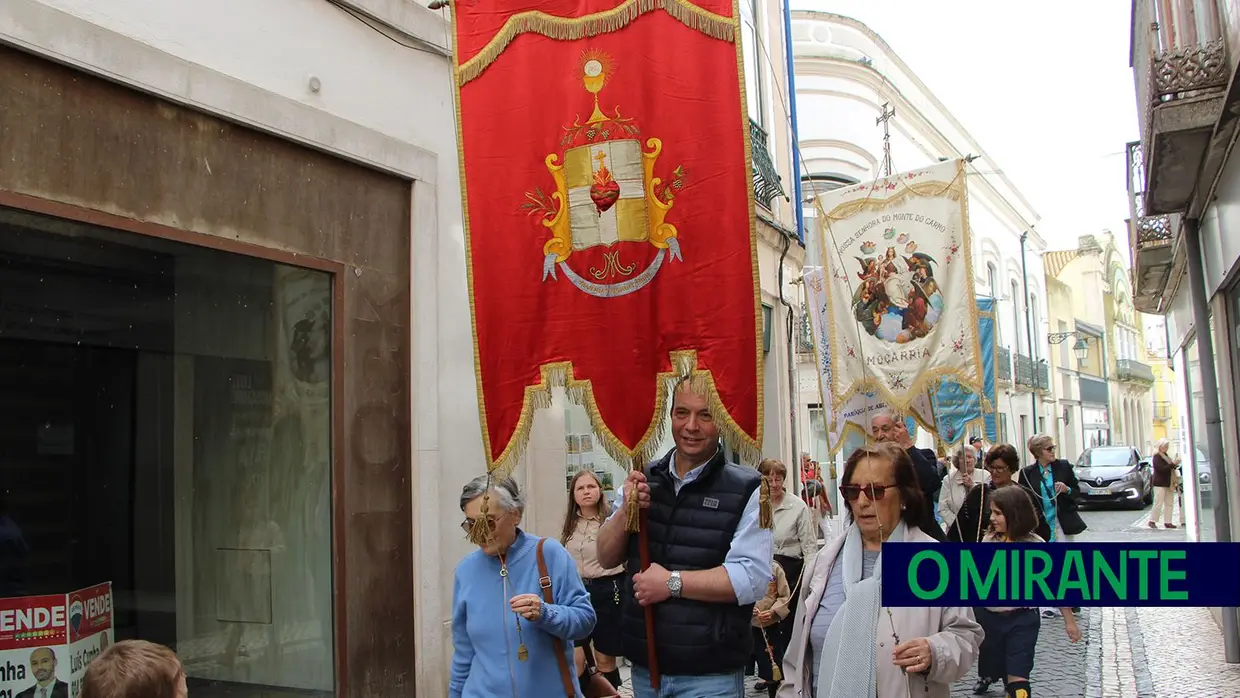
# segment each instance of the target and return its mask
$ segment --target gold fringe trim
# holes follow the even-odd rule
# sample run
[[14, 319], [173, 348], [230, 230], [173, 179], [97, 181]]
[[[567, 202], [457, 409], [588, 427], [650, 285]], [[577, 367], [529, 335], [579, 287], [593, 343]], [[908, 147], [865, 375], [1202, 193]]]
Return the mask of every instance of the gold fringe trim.
[[556, 40], [569, 41], [615, 32], [625, 27], [639, 17], [656, 10], [663, 10], [689, 28], [718, 40], [735, 42], [739, 27], [738, 19], [713, 13], [696, 6], [687, 0], [628, 0], [615, 8], [581, 17], [559, 17], [539, 11], [521, 12], [510, 17], [496, 35], [476, 54], [457, 67], [458, 86], [478, 78], [507, 48], [520, 34], [533, 33]]
[[[743, 461], [756, 464], [761, 457], [760, 433], [752, 437], [739, 426], [721, 401], [711, 371], [697, 368], [697, 353], [694, 349], [670, 352], [672, 370], [656, 374], [656, 402], [653, 418], [645, 433], [633, 449], [626, 447], [607, 426], [598, 409], [591, 380], [575, 379], [573, 362], [558, 362], [540, 366], [540, 382], [525, 388], [524, 401], [516, 429], [504, 450], [487, 468], [493, 478], [499, 479], [511, 474], [523, 456], [528, 445], [533, 423], [533, 410], [551, 407], [553, 387], [562, 387], [569, 401], [584, 408], [589, 416], [592, 429], [606, 453], [619, 464], [648, 463], [659, 457], [660, 444], [657, 437], [663, 430], [669, 417], [671, 381], [688, 374], [688, 383], [695, 392], [707, 397], [708, 406], [720, 428], [720, 434], [729, 448], [735, 450]], [[489, 454], [490, 445], [484, 420], [484, 436]], [[760, 392], [756, 408], [762, 409]], [[754, 368], [760, 374], [760, 366]]]
[[770, 478], [764, 475], [761, 479], [759, 501], [759, 526], [763, 529], [773, 529], [773, 521], [772, 500]]

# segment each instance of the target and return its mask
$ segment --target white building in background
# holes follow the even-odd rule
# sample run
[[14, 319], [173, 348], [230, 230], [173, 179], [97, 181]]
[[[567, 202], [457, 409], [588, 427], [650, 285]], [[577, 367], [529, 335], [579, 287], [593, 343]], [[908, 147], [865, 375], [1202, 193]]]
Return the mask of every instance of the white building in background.
[[[1032, 434], [1053, 429], [1056, 418], [1046, 365], [1048, 331], [1042, 257], [1046, 244], [1033, 228], [1040, 217], [981, 146], [881, 37], [862, 23], [848, 17], [822, 12], [794, 11], [792, 31], [795, 60], [799, 142], [804, 162], [803, 196], [806, 200], [835, 188], [879, 177], [882, 173], [884, 129], [876, 123], [887, 104], [896, 114], [889, 122], [891, 162], [896, 173], [955, 157], [980, 156], [969, 169], [969, 206], [976, 294], [998, 298], [997, 318], [1000, 352], [998, 368], [998, 439], [1022, 446]], [[821, 407], [814, 406], [802, 413], [802, 422], [816, 437], [804, 441], [815, 459], [826, 458]], [[820, 264], [814, 205], [806, 204], [807, 266]], [[820, 403], [811, 355], [800, 363], [804, 403]], [[1023, 263], [1022, 267], [1022, 235], [1028, 231]]]

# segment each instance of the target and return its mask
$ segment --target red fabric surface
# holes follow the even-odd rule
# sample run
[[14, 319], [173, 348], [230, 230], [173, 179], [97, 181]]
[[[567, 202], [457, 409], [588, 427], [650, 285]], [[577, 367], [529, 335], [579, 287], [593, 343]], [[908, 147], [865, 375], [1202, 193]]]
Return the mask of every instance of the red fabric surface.
[[[711, 370], [722, 401], [739, 428], [752, 437], [758, 437], [759, 410], [754, 263], [743, 117], [736, 46], [696, 31], [657, 9], [608, 34], [573, 41], [555, 40], [533, 33], [520, 34], [481, 75], [460, 87], [460, 113], [478, 366], [491, 460], [501, 457], [517, 429], [526, 387], [540, 383], [539, 366], [571, 360], [576, 380], [589, 378], [602, 420], [623, 445], [633, 450], [656, 417], [656, 373], [670, 371], [669, 351], [695, 349], [699, 368]], [[683, 262], [665, 259], [656, 277], [642, 289], [623, 297], [596, 298], [575, 287], [557, 267], [557, 279], [543, 279], [544, 245], [552, 236], [539, 217], [522, 208], [536, 187], [550, 193], [556, 186], [543, 160], [554, 152], [564, 163], [565, 151], [582, 139], [561, 145], [566, 128], [591, 117], [594, 97], [583, 87], [582, 56], [585, 51], [605, 51], [612, 66], [598, 102], [604, 113], [630, 118], [640, 129], [639, 141], [658, 137], [664, 145], [653, 174], [667, 182], [678, 164], [686, 174], [665, 221], [677, 227]], [[569, 17], [616, 7], [619, 0], [553, 0], [500, 3], [495, 0], [459, 0], [455, 6], [459, 61], [469, 60], [499, 31], [508, 15], [532, 9]], [[623, 242], [574, 252], [566, 263], [587, 280], [590, 267], [602, 268], [603, 254], [621, 250], [622, 262], [643, 270], [659, 251], [648, 242]], [[702, 0], [699, 6], [731, 17], [731, 0]]]

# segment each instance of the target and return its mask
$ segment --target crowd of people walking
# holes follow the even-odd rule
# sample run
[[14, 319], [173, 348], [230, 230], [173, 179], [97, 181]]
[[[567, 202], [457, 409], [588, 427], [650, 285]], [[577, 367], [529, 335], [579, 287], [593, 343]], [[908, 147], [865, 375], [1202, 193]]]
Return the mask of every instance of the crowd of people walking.
[[[1041, 434], [1028, 440], [1029, 465], [1009, 443], [985, 449], [975, 440], [952, 455], [950, 472], [942, 476], [935, 453], [915, 448], [902, 420], [886, 413], [872, 419], [874, 443], [850, 454], [838, 482], [845, 515], [840, 530], [828, 536], [818, 524], [823, 480], [805, 500], [787, 491], [787, 467], [777, 460], [764, 460], [756, 470], [727, 462], [706, 397], [684, 380], [673, 391], [671, 418], [675, 449], [644, 468], [630, 472], [611, 505], [594, 473], [580, 472], [570, 481], [567, 517], [558, 538], [539, 538], [519, 527], [524, 506], [515, 481], [481, 476], [466, 485], [461, 495], [462, 526], [480, 546], [456, 568], [452, 626], [454, 649], [449, 686], [451, 698], [543, 697], [589, 698], [618, 695], [621, 656], [631, 665], [631, 689], [638, 698], [740, 698], [755, 673], [753, 688], [777, 698], [851, 698], [855, 696], [947, 698], [952, 686], [976, 666], [982, 678], [974, 688], [981, 695], [1001, 681], [1007, 696], [1028, 698], [1038, 634], [1045, 614], [1061, 614], [1070, 640], [1080, 639], [1073, 609], [999, 608], [890, 608], [882, 606], [882, 547], [888, 541], [1017, 543], [1066, 541], [1085, 528], [1071, 495], [1077, 486], [1069, 464], [1056, 458], [1054, 440]], [[629, 531], [629, 501], [644, 511], [650, 565], [643, 571], [639, 536]], [[653, 643], [648, 646], [647, 619], [653, 619]]]

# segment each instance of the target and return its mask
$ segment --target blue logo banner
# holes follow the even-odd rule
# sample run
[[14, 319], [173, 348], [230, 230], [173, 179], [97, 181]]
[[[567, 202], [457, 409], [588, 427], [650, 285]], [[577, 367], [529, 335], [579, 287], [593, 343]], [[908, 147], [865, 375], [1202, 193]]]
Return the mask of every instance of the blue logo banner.
[[1140, 606], [1240, 607], [1240, 543], [1122, 543], [984, 544], [887, 543], [882, 548], [882, 604], [887, 607], [945, 607], [968, 606], [1011, 607]]
[[977, 394], [950, 380], [941, 381], [938, 389], [931, 394], [933, 415], [939, 440], [946, 445], [953, 445], [963, 440], [968, 434], [970, 427], [983, 426], [986, 440], [992, 444], [998, 441], [995, 411], [997, 407], [996, 380], [996, 359], [997, 353], [995, 311], [995, 299], [987, 297], [977, 297], [976, 301], [979, 317], [979, 338], [983, 371], [984, 395], [990, 409], [983, 409], [983, 402]]

